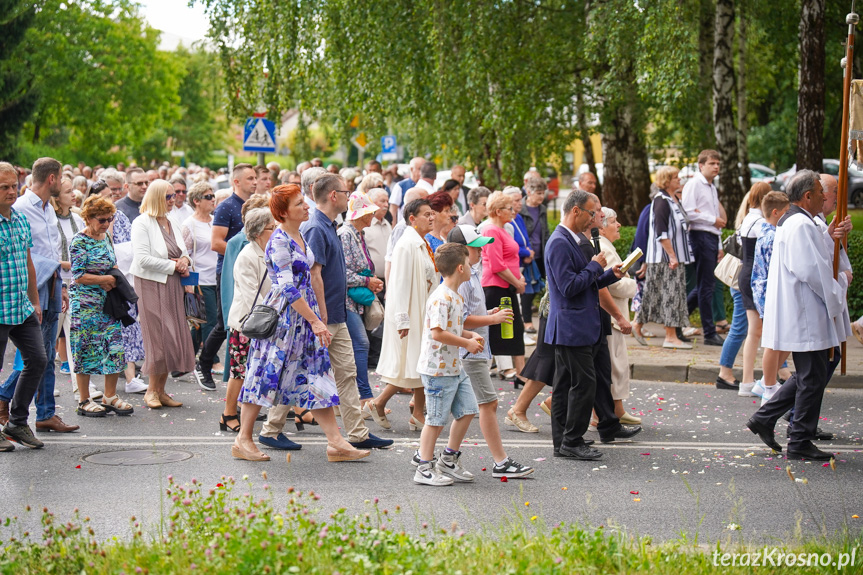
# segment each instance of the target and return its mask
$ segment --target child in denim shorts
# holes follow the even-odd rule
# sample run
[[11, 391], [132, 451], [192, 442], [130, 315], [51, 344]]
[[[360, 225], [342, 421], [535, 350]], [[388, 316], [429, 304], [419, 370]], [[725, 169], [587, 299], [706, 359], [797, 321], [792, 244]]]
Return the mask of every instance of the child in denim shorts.
[[[454, 480], [468, 482], [475, 480], [473, 474], [463, 469], [459, 462], [461, 454], [460, 447], [473, 417], [480, 411], [470, 381], [462, 366], [459, 352], [461, 347], [472, 353], [478, 353], [485, 345], [480, 335], [463, 329], [463, 299], [458, 293], [459, 286], [470, 279], [470, 267], [467, 246], [447, 243], [439, 247], [435, 255], [435, 263], [444, 279], [427, 300], [425, 327], [422, 338], [417, 370], [421, 376], [426, 396], [426, 421], [421, 433], [418, 465], [413, 479], [416, 483], [437, 486], [451, 485]], [[454, 418], [447, 447], [438, 460], [434, 460], [434, 446], [451, 412]]]

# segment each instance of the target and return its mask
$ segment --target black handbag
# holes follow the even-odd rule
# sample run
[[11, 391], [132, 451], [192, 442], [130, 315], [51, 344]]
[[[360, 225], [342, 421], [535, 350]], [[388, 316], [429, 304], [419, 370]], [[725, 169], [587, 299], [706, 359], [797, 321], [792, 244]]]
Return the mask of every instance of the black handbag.
[[742, 260], [742, 246], [738, 232], [735, 232], [723, 241], [723, 248], [724, 252]]
[[251, 339], [267, 339], [273, 336], [276, 330], [279, 318], [284, 312], [287, 306], [287, 299], [279, 311], [265, 304], [255, 305], [259, 296], [266, 277], [266, 271], [261, 281], [250, 311], [243, 319], [241, 325], [241, 332], [247, 337]]

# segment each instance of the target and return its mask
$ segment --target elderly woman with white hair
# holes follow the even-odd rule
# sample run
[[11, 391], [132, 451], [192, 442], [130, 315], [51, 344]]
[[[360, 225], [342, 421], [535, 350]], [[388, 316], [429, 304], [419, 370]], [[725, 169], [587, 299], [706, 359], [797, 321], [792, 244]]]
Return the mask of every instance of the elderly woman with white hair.
[[[641, 419], [628, 413], [623, 406], [623, 400], [630, 396], [630, 374], [626, 340], [616, 320], [612, 316], [612, 335], [607, 339], [611, 360], [612, 380], [611, 389], [616, 415], [622, 424], [637, 425], [641, 423]], [[605, 269], [609, 269], [623, 262], [612, 243], [620, 238], [621, 225], [617, 220], [617, 212], [607, 207], [602, 207], [602, 217], [600, 230], [600, 251], [605, 256], [607, 264]], [[636, 294], [636, 281], [628, 276], [608, 287], [615, 304], [624, 316], [629, 317], [629, 301]]]
[[[226, 394], [226, 402], [219, 424], [221, 431], [240, 432], [240, 423], [237, 412], [237, 402], [245, 379], [250, 339], [241, 333], [243, 320], [249, 313], [259, 289], [261, 294], [267, 294], [272, 284], [267, 273], [264, 251], [276, 225], [269, 207], [253, 208], [244, 217], [244, 231], [249, 243], [242, 248], [234, 263], [233, 270], [233, 297], [226, 323], [230, 329], [227, 352], [229, 367], [229, 377]], [[196, 187], [202, 184], [197, 184], [192, 188], [191, 199]]]

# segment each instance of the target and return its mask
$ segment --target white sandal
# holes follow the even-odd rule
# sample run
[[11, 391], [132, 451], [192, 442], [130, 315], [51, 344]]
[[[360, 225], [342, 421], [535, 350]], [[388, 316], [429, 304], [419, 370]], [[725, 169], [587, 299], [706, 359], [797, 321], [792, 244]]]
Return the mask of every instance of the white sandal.
[[132, 405], [119, 398], [120, 397], [116, 395], [112, 397], [103, 397], [102, 406], [106, 411], [111, 411], [120, 416], [131, 415], [134, 411]]

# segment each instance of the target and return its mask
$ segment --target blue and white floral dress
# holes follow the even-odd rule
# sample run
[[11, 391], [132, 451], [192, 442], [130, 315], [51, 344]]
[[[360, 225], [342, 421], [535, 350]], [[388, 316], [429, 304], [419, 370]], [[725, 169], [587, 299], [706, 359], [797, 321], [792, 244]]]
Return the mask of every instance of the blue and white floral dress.
[[273, 405], [294, 405], [303, 409], [318, 409], [338, 405], [339, 401], [328, 352], [313, 332], [310, 324], [290, 305], [302, 297], [319, 317], [319, 309], [311, 282], [311, 263], [315, 258], [307, 243], [305, 251], [281, 229], [277, 227], [265, 248], [265, 261], [272, 286], [264, 300], [265, 304], [279, 310], [285, 307], [285, 312], [281, 314], [276, 331], [270, 339], [251, 339], [244, 383], [239, 401], [269, 407]]

